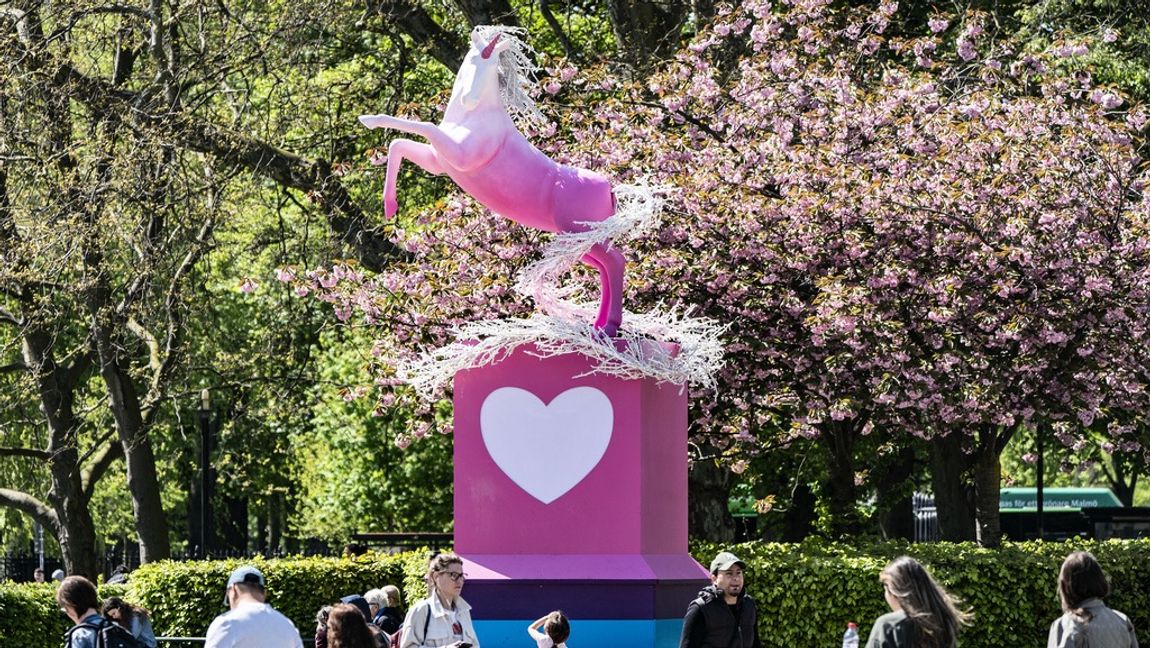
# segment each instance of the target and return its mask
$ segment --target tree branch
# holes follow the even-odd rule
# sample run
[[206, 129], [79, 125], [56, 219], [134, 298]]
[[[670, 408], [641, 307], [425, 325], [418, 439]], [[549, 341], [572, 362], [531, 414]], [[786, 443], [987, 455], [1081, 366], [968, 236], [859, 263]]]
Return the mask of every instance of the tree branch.
[[459, 67], [468, 48], [466, 41], [460, 39], [454, 33], [443, 28], [423, 7], [408, 0], [380, 0], [368, 4], [367, 16], [378, 16], [384, 19], [386, 24], [395, 24], [419, 46], [426, 47], [429, 54], [452, 71]]
[[69, 63], [56, 60], [57, 72], [53, 78], [67, 95], [97, 111], [113, 114], [129, 115], [167, 132], [177, 145], [189, 150], [212, 155], [226, 163], [242, 167], [264, 176], [283, 186], [307, 192], [314, 201], [322, 207], [332, 230], [338, 235], [339, 241], [353, 249], [359, 261], [368, 269], [377, 271], [387, 267], [394, 260], [406, 257], [405, 253], [371, 224], [367, 216], [333, 173], [329, 162], [322, 159], [310, 160], [244, 134], [226, 132], [217, 126], [186, 115], [180, 117], [163, 110], [155, 116], [142, 109], [148, 103], [141, 94], [120, 89], [82, 73]]
[[18, 509], [33, 518], [43, 526], [53, 530], [58, 530], [60, 525], [56, 512], [38, 499], [26, 493], [13, 490], [0, 488], [0, 506]]
[[0, 365], [0, 374], [5, 373], [16, 373], [25, 371], [29, 368], [22, 362], [15, 362], [5, 365]]
[[0, 447], [0, 457], [21, 457], [46, 461], [51, 460], [51, 453], [44, 450], [34, 448], [12, 447]]
[[540, 12], [548, 25], [555, 34], [564, 48], [565, 56], [569, 59], [574, 60], [577, 54], [570, 40], [565, 33], [558, 21], [554, 16], [550, 6], [550, 0], [539, 0], [539, 4]]
[[50, 42], [69, 33], [82, 18], [93, 15], [114, 14], [134, 16], [150, 22], [155, 21], [155, 15], [147, 10], [137, 7], [125, 5], [112, 4], [83, 9], [73, 12], [68, 21], [52, 32], [46, 40]]
[[22, 326], [22, 321], [15, 314], [8, 310], [0, 307], [0, 322], [12, 324], [17, 327]]
[[118, 439], [112, 438], [115, 433], [109, 433], [104, 437], [102, 449], [92, 454], [93, 460], [81, 473], [81, 488], [86, 500], [90, 500], [93, 494], [95, 486], [114, 462], [124, 456], [123, 446]]

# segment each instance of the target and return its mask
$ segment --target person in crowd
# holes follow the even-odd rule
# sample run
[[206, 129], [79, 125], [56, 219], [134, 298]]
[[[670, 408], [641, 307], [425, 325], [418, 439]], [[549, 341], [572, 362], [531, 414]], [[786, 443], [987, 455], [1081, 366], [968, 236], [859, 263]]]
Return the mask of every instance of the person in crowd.
[[374, 645], [384, 648], [389, 645], [389, 637], [378, 627], [371, 623], [372, 613], [370, 606], [364, 596], [355, 594], [345, 596], [340, 599], [340, 603], [350, 605], [360, 612], [364, 619], [368, 624], [368, 629], [373, 638]]
[[429, 585], [429, 596], [412, 606], [406, 615], [402, 637], [401, 648], [428, 648], [435, 647], [458, 648], [479, 648], [479, 642], [472, 623], [469, 604], [460, 596], [467, 576], [464, 572], [462, 559], [454, 553], [442, 553], [436, 555], [430, 560], [427, 578]]
[[208, 628], [205, 648], [302, 648], [302, 640], [298, 631], [289, 619], [266, 603], [266, 581], [263, 574], [253, 566], [243, 566], [234, 570], [227, 581], [225, 602], [229, 607], [229, 611], [216, 617]]
[[1059, 597], [1064, 614], [1050, 625], [1047, 648], [1078, 648], [1095, 647], [1118, 648], [1139, 648], [1134, 628], [1126, 615], [1106, 606], [1103, 601], [1110, 591], [1108, 580], [1100, 565], [1091, 553], [1079, 551], [1068, 555], [1062, 563], [1057, 584]]
[[316, 615], [316, 626], [314, 638], [314, 644], [315, 648], [328, 648], [328, 622], [332, 608], [330, 605], [325, 605], [319, 609]]
[[710, 569], [712, 584], [701, 591], [696, 599], [689, 604], [685, 617], [679, 648], [762, 648], [757, 629], [757, 612], [755, 601], [745, 591], [746, 564], [731, 553], [723, 551], [711, 561]]
[[890, 562], [879, 575], [886, 601], [893, 611], [878, 618], [874, 623], [865, 648], [955, 648], [960, 627], [969, 623], [971, 615], [959, 609], [959, 602], [936, 583], [926, 568], [913, 558], [902, 556]]
[[149, 648], [157, 648], [157, 641], [151, 623], [149, 614], [145, 609], [128, 603], [119, 597], [111, 597], [105, 600], [101, 608], [101, 614], [106, 618], [118, 624], [130, 632], [142, 646]]
[[39, 583], [44, 583], [46, 580], [44, 571], [42, 567], [36, 567], [33, 574], [34, 582]]
[[567, 648], [565, 643], [570, 635], [570, 628], [569, 621], [561, 611], [556, 610], [537, 620], [528, 626], [528, 632], [532, 639], [536, 642], [537, 648]]
[[94, 584], [82, 576], [71, 576], [63, 579], [56, 591], [56, 600], [61, 609], [75, 625], [65, 635], [64, 648], [98, 648], [100, 629], [111, 623], [97, 612], [98, 600], [97, 591]]
[[350, 604], [342, 603], [333, 607], [328, 620], [328, 648], [375, 648], [378, 644], [375, 635], [371, 632], [369, 622], [364, 617], [361, 610]]
[[129, 570], [127, 566], [123, 564], [119, 564], [110, 575], [107, 584], [121, 584], [127, 582]]
[[392, 585], [388, 585], [383, 588], [370, 590], [364, 596], [368, 603], [372, 612], [372, 623], [389, 635], [396, 634], [403, 621], [403, 615], [400, 607], [401, 601], [400, 592], [398, 588]]
[[61, 569], [57, 569], [53, 571], [51, 576], [53, 580], [59, 582], [63, 582], [66, 576], [65, 572]]

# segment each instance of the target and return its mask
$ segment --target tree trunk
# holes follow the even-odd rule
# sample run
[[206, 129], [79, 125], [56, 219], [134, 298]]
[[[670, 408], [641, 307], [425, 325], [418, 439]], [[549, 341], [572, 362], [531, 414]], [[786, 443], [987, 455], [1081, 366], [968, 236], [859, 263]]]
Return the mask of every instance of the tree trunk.
[[855, 442], [855, 426], [849, 422], [834, 422], [820, 425], [819, 443], [826, 449], [828, 456], [828, 475], [823, 484], [823, 494], [829, 505], [831, 534], [835, 537], [857, 534], [861, 529], [861, 525], [856, 507], [857, 501], [857, 489], [855, 483], [855, 467], [853, 453]]
[[[88, 506], [89, 502], [81, 472], [77, 435], [80, 425], [74, 414], [74, 392], [77, 378], [88, 364], [82, 360], [77, 360], [78, 365], [63, 367], [57, 365], [53, 356], [54, 335], [33, 325], [25, 329], [22, 344], [22, 356], [37, 385], [41, 411], [45, 416], [49, 432], [48, 450], [51, 485], [47, 498], [54, 513], [53, 520], [40, 519], [42, 525], [53, 532], [61, 548], [66, 572], [94, 579], [100, 572], [94, 524]], [[31, 510], [23, 509], [38, 518]]]
[[225, 519], [216, 527], [220, 529], [221, 540], [225, 549], [235, 551], [247, 551], [249, 543], [249, 516], [248, 501], [246, 497], [238, 497], [224, 496], [224, 503]]
[[800, 483], [795, 488], [791, 503], [784, 516], [784, 528], [782, 541], [787, 542], [800, 542], [813, 532], [817, 518], [817, 499], [810, 486], [805, 483]]
[[649, 0], [609, 0], [607, 4], [608, 13], [619, 52], [633, 65], [640, 68], [646, 68], [671, 55], [679, 48], [680, 31], [690, 9], [690, 3], [681, 1], [661, 2]]
[[1124, 507], [1132, 507], [1139, 474], [1135, 466], [1131, 471], [1128, 480], [1125, 467], [1118, 458], [1111, 456], [1110, 460], [1112, 472], [1107, 471], [1107, 476], [1112, 490]]
[[979, 429], [979, 437], [973, 463], [976, 507], [976, 535], [978, 543], [984, 547], [997, 548], [1001, 543], [1001, 531], [999, 510], [1001, 481], [1001, 470], [1000, 453], [1014, 431], [1004, 431], [1000, 436], [998, 427], [986, 425]]
[[728, 542], [734, 539], [734, 521], [728, 509], [730, 490], [731, 473], [716, 464], [712, 459], [702, 459], [691, 463], [689, 471], [688, 521], [689, 535], [694, 539], [718, 542]]
[[124, 451], [127, 467], [127, 480], [140, 547], [140, 562], [146, 563], [170, 558], [170, 545], [166, 518], [162, 504], [154, 454], [141, 411], [140, 401], [133, 381], [120, 365], [119, 346], [115, 341], [115, 324], [120, 318], [110, 313], [112, 309], [110, 292], [101, 273], [101, 255], [90, 248], [84, 257], [88, 268], [93, 274], [92, 285], [88, 290], [86, 298], [100, 371], [109, 399], [109, 404]]
[[83, 493], [82, 482], [80, 478], [78, 449], [73, 445], [60, 450], [51, 464], [53, 486], [48, 496], [55, 510], [58, 523], [54, 526], [65, 564], [65, 571], [70, 575], [82, 575], [94, 581], [102, 571], [96, 545], [94, 522]]
[[495, 25], [518, 26], [518, 17], [507, 0], [455, 0], [456, 4], [464, 14], [471, 26], [486, 25]]
[[975, 539], [975, 520], [973, 490], [964, 477], [969, 464], [963, 449], [963, 435], [957, 431], [944, 435], [935, 436], [930, 443], [932, 485], [941, 540], [953, 542], [971, 541]]
[[879, 526], [884, 537], [888, 539], [899, 538], [909, 540], [914, 540], [914, 527], [913, 494], [906, 485], [913, 475], [916, 462], [915, 449], [909, 445], [901, 448], [890, 465], [876, 482], [876, 498], [879, 509]]
[[977, 452], [974, 467], [974, 479], [976, 502], [976, 538], [980, 546], [994, 548], [1001, 544], [1001, 531], [999, 513], [999, 508], [1001, 481], [1001, 465], [998, 453], [986, 448]]

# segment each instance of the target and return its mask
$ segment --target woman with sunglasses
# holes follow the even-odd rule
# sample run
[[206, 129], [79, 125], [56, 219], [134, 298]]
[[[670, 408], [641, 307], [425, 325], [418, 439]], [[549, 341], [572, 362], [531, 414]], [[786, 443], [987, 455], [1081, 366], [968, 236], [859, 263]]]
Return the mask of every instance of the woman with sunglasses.
[[969, 623], [970, 615], [958, 608], [958, 602], [936, 583], [924, 566], [912, 558], [903, 555], [889, 563], [880, 575], [886, 601], [893, 611], [876, 619], [865, 648], [955, 648], [960, 627]]
[[437, 554], [430, 560], [428, 574], [429, 597], [416, 603], [407, 614], [402, 631], [401, 648], [479, 648], [479, 642], [474, 630], [470, 614], [470, 605], [460, 596], [466, 579], [461, 558], [453, 553]]

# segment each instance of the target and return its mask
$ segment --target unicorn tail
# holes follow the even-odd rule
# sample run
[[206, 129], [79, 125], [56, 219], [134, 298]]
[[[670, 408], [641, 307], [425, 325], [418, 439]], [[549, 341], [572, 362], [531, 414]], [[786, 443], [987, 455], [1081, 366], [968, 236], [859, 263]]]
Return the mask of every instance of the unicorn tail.
[[562, 317], [585, 313], [587, 309], [579, 307], [566, 300], [570, 290], [560, 289], [560, 278], [564, 276], [597, 244], [609, 246], [615, 241], [636, 239], [654, 230], [659, 224], [666, 195], [671, 190], [665, 186], [639, 184], [635, 185], [619, 185], [613, 188], [616, 201], [616, 212], [604, 221], [578, 223], [588, 228], [581, 232], [564, 232], [557, 234], [544, 250], [542, 259], [523, 269], [514, 288], [522, 295], [533, 298], [542, 311], [554, 317]]

